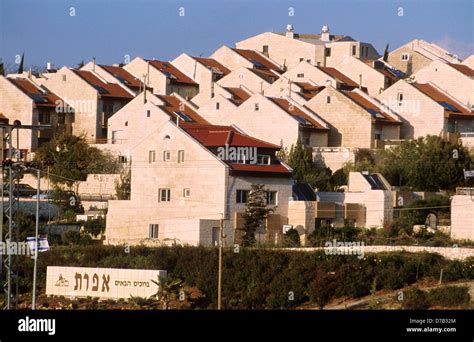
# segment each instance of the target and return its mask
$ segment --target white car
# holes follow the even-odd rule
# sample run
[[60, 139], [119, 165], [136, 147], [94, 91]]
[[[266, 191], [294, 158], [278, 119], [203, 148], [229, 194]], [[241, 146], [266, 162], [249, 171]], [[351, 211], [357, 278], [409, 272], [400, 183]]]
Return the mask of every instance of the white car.
[[[49, 198], [47, 193], [40, 193], [39, 198], [40, 200], [44, 199], [48, 199]], [[37, 195], [33, 195], [32, 197], [33, 199], [37, 199]]]

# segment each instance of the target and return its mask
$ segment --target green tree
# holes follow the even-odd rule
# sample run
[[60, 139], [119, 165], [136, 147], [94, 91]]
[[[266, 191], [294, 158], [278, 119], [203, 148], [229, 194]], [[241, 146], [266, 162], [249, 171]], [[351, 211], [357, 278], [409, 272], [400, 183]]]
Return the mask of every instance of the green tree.
[[131, 189], [131, 172], [130, 168], [125, 168], [121, 173], [119, 179], [115, 181], [115, 188], [118, 201], [119, 200], [128, 200], [130, 199]]
[[311, 150], [304, 147], [299, 139], [296, 144], [292, 145], [289, 152], [285, 151], [281, 152], [279, 156], [285, 162], [293, 169], [293, 177], [297, 183], [304, 183], [309, 184], [314, 188], [316, 188], [320, 191], [330, 191], [330, 183], [331, 171], [329, 168], [316, 165], [313, 160]]
[[382, 152], [380, 160], [377, 164], [377, 171], [383, 174], [391, 184], [403, 186], [414, 191], [427, 191], [454, 190], [457, 186], [461, 186], [464, 182], [463, 170], [472, 168], [473, 162], [468, 150], [458, 143], [454, 144], [445, 141], [437, 136], [428, 136], [426, 137], [404, 142], [399, 146]]
[[256, 241], [255, 236], [255, 232], [263, 225], [265, 220], [269, 213], [273, 212], [274, 209], [267, 207], [266, 198], [266, 190], [264, 189], [264, 185], [258, 184], [253, 184], [249, 192], [245, 209], [244, 217], [243, 238], [242, 236], [244, 246], [250, 246], [254, 245]]
[[116, 158], [110, 153], [102, 151], [95, 147], [90, 146], [86, 141], [84, 137], [67, 134], [62, 134], [53, 139], [39, 148], [35, 155], [35, 160], [41, 161], [50, 160], [55, 162], [50, 168], [51, 182], [56, 185], [65, 185], [70, 188], [74, 188], [75, 192], [77, 193], [79, 182], [87, 180], [87, 174], [111, 174], [118, 173], [121, 167]]

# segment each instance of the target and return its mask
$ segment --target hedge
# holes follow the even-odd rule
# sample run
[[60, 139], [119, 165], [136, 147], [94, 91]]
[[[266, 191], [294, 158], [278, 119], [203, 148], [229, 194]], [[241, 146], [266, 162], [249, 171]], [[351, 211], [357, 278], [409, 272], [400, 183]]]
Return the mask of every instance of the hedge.
[[[445, 280], [474, 279], [474, 259], [462, 261], [449, 261], [437, 254], [397, 252], [373, 254], [368, 254], [361, 260], [355, 256], [333, 255], [325, 255], [323, 251], [305, 252], [265, 249], [251, 249], [241, 248], [238, 254], [231, 249], [225, 249], [223, 255], [223, 307], [240, 309], [287, 308], [298, 306], [310, 300], [320, 306], [335, 297], [358, 297], [370, 294], [371, 290], [396, 289], [410, 285], [423, 278], [438, 279], [442, 268]], [[184, 281], [189, 286], [196, 287], [205, 294], [205, 298], [201, 304], [203, 308], [215, 308], [217, 299], [217, 270], [218, 258], [217, 249], [201, 247], [131, 247], [127, 254], [125, 248], [117, 246], [54, 246], [51, 250], [40, 254], [38, 264], [38, 285], [41, 292], [45, 290], [46, 266], [70, 266], [168, 270], [169, 274]], [[33, 267], [33, 261], [26, 257], [20, 268], [21, 285], [20, 290], [24, 292], [30, 292]], [[329, 290], [328, 294], [320, 293], [325, 287]], [[329, 282], [333, 285], [324, 287]]]

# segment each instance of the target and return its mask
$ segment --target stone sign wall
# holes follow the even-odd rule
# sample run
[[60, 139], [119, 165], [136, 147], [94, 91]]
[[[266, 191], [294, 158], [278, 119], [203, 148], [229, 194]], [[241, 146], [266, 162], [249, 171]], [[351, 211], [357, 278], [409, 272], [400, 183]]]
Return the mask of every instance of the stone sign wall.
[[158, 288], [152, 280], [156, 281], [161, 276], [166, 276], [166, 271], [160, 270], [125, 269], [103, 268], [73, 267], [67, 267], [47, 266], [46, 295], [55, 295], [69, 297], [85, 297], [89, 296], [103, 298], [130, 298], [130, 296], [148, 298], [157, 292]]

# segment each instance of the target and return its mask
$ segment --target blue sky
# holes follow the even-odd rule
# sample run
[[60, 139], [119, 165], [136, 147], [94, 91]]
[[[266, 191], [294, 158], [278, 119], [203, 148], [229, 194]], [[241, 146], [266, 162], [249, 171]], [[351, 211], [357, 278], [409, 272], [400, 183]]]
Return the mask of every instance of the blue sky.
[[[25, 65], [36, 65], [43, 66], [49, 61], [58, 66], [66, 65], [74, 66], [82, 60], [88, 61], [95, 56], [98, 63], [107, 64], [123, 62], [125, 55], [171, 60], [183, 52], [195, 55], [207, 56], [224, 44], [231, 46], [238, 41], [265, 31], [284, 31], [287, 24], [292, 24], [298, 33], [320, 33], [322, 25], [329, 25], [332, 34], [347, 34], [358, 40], [372, 43], [381, 54], [387, 42], [392, 49], [416, 37], [438, 43], [463, 58], [474, 53], [474, 0], [417, 0], [403, 1], [381, 0], [350, 1], [286, 0], [261, 1], [239, 0], [78, 0], [0, 0], [0, 56], [9, 68], [13, 66], [15, 55], [25, 52]], [[403, 7], [403, 16], [398, 16], [398, 7]], [[180, 7], [184, 8], [185, 16], [179, 16]], [[294, 16], [289, 16], [289, 7], [294, 8]], [[71, 6], [75, 11], [75, 16], [70, 15]]]

